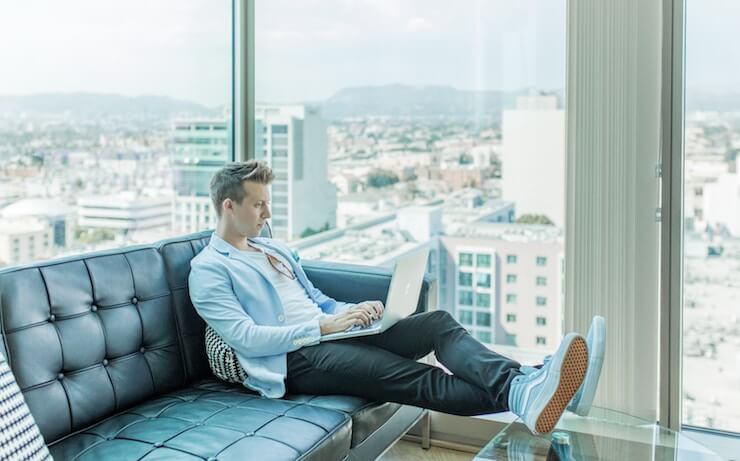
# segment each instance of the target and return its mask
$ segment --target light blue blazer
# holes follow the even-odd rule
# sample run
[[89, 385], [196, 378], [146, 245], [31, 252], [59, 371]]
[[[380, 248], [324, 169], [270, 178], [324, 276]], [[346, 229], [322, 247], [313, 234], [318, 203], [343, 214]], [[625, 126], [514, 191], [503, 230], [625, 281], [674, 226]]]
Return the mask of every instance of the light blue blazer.
[[[235, 350], [238, 359], [248, 376], [242, 384], [268, 398], [280, 398], [286, 393], [285, 380], [287, 373], [286, 354], [304, 346], [317, 344], [320, 340], [319, 319], [293, 325], [285, 325], [286, 317], [279, 295], [264, 272], [240, 250], [234, 247], [213, 233], [208, 246], [192, 259], [189, 280], [189, 291], [192, 302], [199, 315]], [[310, 298], [315, 301], [324, 313], [335, 314], [349, 308], [351, 304], [337, 301], [325, 295], [310, 282], [300, 264], [298, 255], [283, 244], [269, 238], [255, 238], [249, 240], [291, 267]]]

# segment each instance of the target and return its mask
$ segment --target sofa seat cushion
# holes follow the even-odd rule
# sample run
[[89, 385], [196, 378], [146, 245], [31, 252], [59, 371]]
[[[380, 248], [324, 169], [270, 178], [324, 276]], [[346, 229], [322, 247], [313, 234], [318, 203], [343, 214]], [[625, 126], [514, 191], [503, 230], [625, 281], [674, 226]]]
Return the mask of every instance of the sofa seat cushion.
[[[351, 447], [353, 448], [361, 443], [378, 429], [394, 414], [403, 406], [395, 403], [380, 403], [367, 400], [359, 397], [344, 395], [324, 395], [288, 394], [283, 398], [292, 402], [304, 403], [344, 413], [352, 418], [352, 442]], [[199, 384], [213, 390], [226, 391], [226, 390], [247, 391], [243, 386], [230, 384], [216, 379], [205, 381]]]
[[352, 417], [352, 448], [360, 444], [378, 429], [394, 414], [403, 406], [396, 403], [380, 403], [367, 400], [359, 397], [343, 395], [326, 395], [322, 396], [310, 395], [289, 395], [285, 398], [294, 401], [301, 402], [343, 412]]
[[351, 419], [347, 413], [300, 401], [265, 399], [241, 386], [234, 386], [209, 378], [183, 389], [166, 394], [124, 411], [55, 443], [49, 448], [53, 457], [60, 460], [220, 460], [341, 460], [349, 453], [351, 438]]

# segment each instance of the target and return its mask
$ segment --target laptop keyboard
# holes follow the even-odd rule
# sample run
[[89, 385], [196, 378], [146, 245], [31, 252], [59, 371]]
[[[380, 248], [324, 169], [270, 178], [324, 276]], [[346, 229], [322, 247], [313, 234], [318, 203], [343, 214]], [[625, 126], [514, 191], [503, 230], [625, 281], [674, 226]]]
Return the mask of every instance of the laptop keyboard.
[[346, 332], [350, 332], [362, 330], [376, 328], [374, 327], [379, 327], [383, 319], [379, 319], [374, 321], [368, 325], [367, 326], [359, 325], [354, 326], [347, 329]]

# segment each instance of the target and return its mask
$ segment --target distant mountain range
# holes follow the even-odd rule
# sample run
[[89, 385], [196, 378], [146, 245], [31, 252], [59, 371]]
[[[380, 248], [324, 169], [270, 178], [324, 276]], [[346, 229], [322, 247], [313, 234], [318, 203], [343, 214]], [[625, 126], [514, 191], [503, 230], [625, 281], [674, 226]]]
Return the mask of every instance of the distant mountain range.
[[[325, 118], [334, 119], [355, 116], [372, 115], [395, 116], [420, 116], [424, 117], [443, 116], [469, 117], [474, 116], [492, 116], [498, 119], [503, 109], [515, 107], [516, 97], [529, 94], [530, 90], [525, 89], [517, 91], [477, 91], [461, 90], [448, 86], [427, 86], [421, 87], [397, 84], [392, 85], [344, 88], [322, 103]], [[562, 105], [562, 92], [555, 92]]]
[[[398, 117], [425, 117], [448, 116], [457, 117], [490, 116], [496, 119], [500, 117], [502, 110], [515, 107], [517, 96], [532, 94], [530, 89], [514, 91], [477, 91], [461, 90], [448, 86], [415, 86], [395, 84], [389, 85], [344, 88], [323, 102], [315, 103], [321, 106], [324, 117], [328, 119], [339, 119], [347, 117], [372, 115]], [[193, 102], [162, 96], [145, 95], [134, 97], [112, 94], [88, 93], [41, 93], [21, 96], [0, 95], [0, 114], [53, 114], [68, 113], [75, 116], [147, 116], [168, 118], [174, 116], [223, 116], [223, 109], [207, 107]], [[686, 106], [688, 111], [740, 111], [740, 92], [721, 92], [693, 89], [687, 92]], [[563, 103], [563, 89], [550, 92], [556, 95], [561, 107]]]
[[143, 116], [166, 117], [178, 114], [189, 115], [202, 115], [217, 116], [224, 112], [220, 109], [208, 108], [196, 103], [162, 96], [146, 95], [133, 97], [114, 94], [84, 93], [40, 93], [20, 96], [0, 95], [0, 114], [16, 114], [20, 113], [41, 114], [54, 114], [69, 113], [76, 116]]

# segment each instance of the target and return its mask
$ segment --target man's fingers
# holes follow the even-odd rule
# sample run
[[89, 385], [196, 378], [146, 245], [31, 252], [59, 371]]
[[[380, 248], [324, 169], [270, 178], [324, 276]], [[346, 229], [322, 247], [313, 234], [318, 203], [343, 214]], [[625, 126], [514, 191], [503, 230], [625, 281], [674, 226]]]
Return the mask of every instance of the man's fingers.
[[370, 316], [365, 311], [361, 310], [357, 310], [353, 312], [352, 312], [350, 316], [349, 317], [354, 321], [358, 321], [358, 319], [361, 323], [366, 324], [370, 322]]

